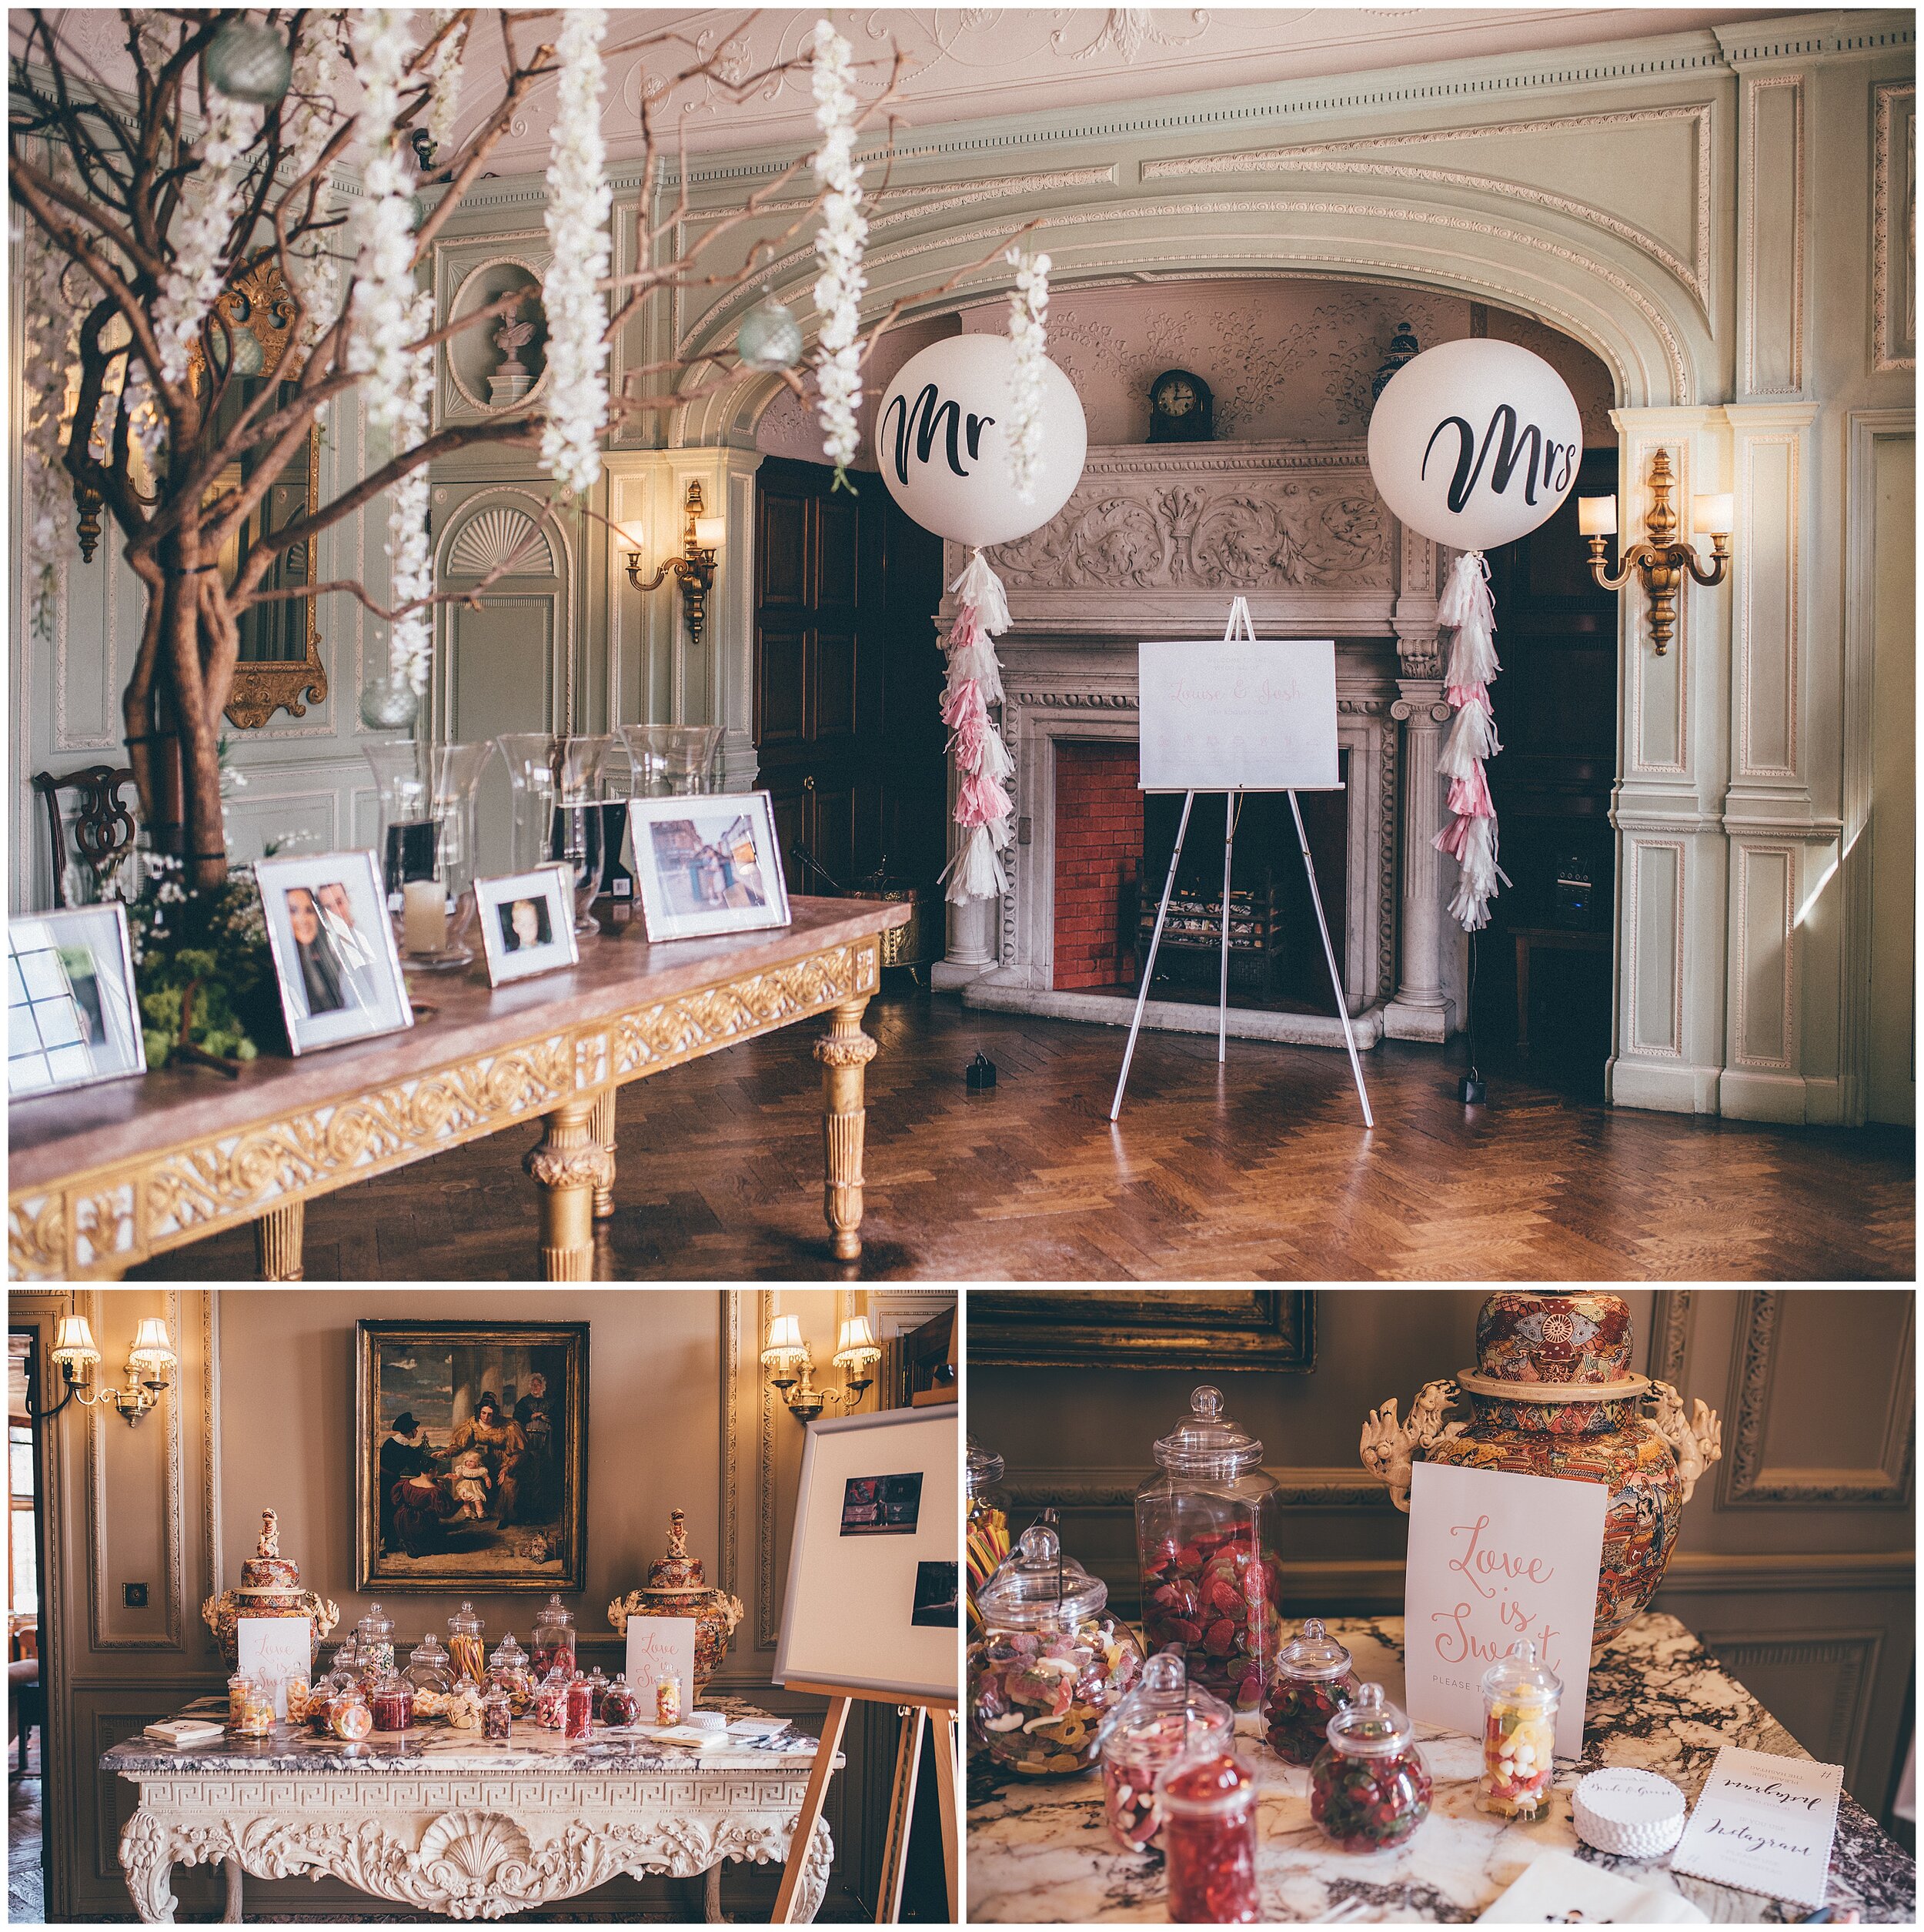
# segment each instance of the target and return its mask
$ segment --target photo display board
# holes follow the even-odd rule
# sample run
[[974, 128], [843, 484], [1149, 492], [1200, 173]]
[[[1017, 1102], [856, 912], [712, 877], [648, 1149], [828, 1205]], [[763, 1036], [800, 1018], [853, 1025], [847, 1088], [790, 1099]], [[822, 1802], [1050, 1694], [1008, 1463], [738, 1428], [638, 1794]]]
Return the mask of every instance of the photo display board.
[[1139, 645], [1140, 788], [1146, 792], [1325, 791], [1339, 789], [1334, 640], [1274, 641], [1239, 638], [1142, 643]]
[[957, 1419], [953, 1406], [935, 1411], [904, 1409], [810, 1424], [804, 1450], [782, 1628], [773, 1678], [918, 1700], [958, 1701], [960, 1521]]

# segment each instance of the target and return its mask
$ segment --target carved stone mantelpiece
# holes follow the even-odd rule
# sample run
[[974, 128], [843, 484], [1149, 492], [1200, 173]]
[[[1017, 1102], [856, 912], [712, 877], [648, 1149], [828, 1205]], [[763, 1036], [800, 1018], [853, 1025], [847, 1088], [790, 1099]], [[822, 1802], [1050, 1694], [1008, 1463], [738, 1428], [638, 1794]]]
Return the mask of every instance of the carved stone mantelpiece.
[[[133, 1903], [142, 1922], [172, 1923], [174, 1866], [232, 1861], [244, 1873], [268, 1879], [330, 1875], [369, 1895], [459, 1920], [493, 1920], [576, 1897], [620, 1876], [696, 1877], [727, 1861], [780, 1863], [787, 1859], [808, 1776], [806, 1763], [590, 1774], [566, 1769], [445, 1772], [362, 1768], [346, 1773], [238, 1770], [140, 1777], [140, 1804], [121, 1836], [120, 1860]], [[834, 1853], [825, 1821], [807, 1846], [795, 1919], [812, 1921], [824, 1893]]]

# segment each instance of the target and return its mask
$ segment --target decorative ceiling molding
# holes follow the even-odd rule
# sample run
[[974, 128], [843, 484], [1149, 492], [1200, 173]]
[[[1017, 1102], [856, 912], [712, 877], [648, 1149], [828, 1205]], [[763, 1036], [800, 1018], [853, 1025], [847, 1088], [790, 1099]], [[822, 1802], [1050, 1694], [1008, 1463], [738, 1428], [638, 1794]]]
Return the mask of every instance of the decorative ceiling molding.
[[[1493, 193], [1557, 211], [1613, 234], [1654, 258], [1684, 283], [1709, 319], [1712, 226], [1712, 103], [1701, 102], [1676, 107], [1510, 123], [1494, 123], [1227, 153], [1177, 156], [1144, 163], [1143, 180], [1268, 172], [1311, 172], [1432, 182]], [[1672, 122], [1692, 122], [1695, 133], [1693, 260], [1687, 261], [1662, 241], [1628, 221], [1575, 198], [1497, 176], [1447, 169], [1338, 158], [1370, 151], [1515, 135], [1557, 135], [1608, 127], [1627, 127]]]

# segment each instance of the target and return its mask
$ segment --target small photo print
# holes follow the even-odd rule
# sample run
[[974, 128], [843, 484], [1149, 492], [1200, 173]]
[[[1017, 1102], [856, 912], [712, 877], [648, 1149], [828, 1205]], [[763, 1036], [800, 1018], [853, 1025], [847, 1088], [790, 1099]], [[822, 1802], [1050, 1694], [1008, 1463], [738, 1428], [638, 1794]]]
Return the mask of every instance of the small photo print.
[[254, 869], [294, 1055], [410, 1026], [413, 1015], [372, 851], [259, 861]]
[[475, 887], [485, 954], [492, 985], [573, 966], [579, 958], [572, 913], [572, 879], [565, 867], [548, 865], [526, 873], [479, 881]]
[[959, 1627], [958, 1563], [954, 1561], [922, 1561], [917, 1564], [911, 1625]]
[[8, 1095], [10, 1100], [145, 1073], [144, 1044], [123, 906], [110, 903], [11, 920], [8, 930]]
[[848, 1479], [846, 1482], [840, 1533], [843, 1536], [911, 1534], [917, 1529], [924, 1474], [918, 1472]]
[[649, 937], [656, 941], [787, 926], [790, 917], [767, 793], [733, 796], [649, 797], [630, 801], [630, 841]]

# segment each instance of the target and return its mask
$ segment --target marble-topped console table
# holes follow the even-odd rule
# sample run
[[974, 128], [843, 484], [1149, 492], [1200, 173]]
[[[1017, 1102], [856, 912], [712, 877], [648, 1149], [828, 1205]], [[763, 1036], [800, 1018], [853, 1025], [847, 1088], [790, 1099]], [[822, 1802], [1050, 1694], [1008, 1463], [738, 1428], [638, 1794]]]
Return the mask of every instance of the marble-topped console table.
[[[1434, 1777], [1432, 1813], [1403, 1847], [1361, 1857], [1334, 1850], [1310, 1821], [1308, 1771], [1287, 1766], [1253, 1734], [1238, 1742], [1259, 1784], [1258, 1867], [1264, 1921], [1314, 1920], [1353, 1899], [1361, 1918], [1410, 1922], [1473, 1921], [1538, 1856], [1570, 1853], [1648, 1884], [1683, 1894], [1715, 1922], [1795, 1922], [1803, 1913], [1776, 1901], [1670, 1872], [1666, 1864], [1605, 1857], [1578, 1844], [1570, 1821], [1567, 1793], [1581, 1775], [1603, 1766], [1636, 1766], [1671, 1777], [1694, 1803], [1718, 1750], [1725, 1743], [1793, 1757], [1809, 1755], [1675, 1616], [1649, 1613], [1635, 1622], [1591, 1673], [1582, 1761], [1558, 1768], [1555, 1815], [1533, 1825], [1507, 1824], [1474, 1808], [1481, 1751], [1476, 1739], [1420, 1725], [1418, 1735]], [[968, 1836], [968, 1912], [971, 1921], [1161, 1922], [1167, 1916], [1161, 1854], [1118, 1853], [1104, 1827], [1100, 1775], [1037, 1782], [1000, 1777], [978, 1755], [972, 1760]], [[1915, 1863], [1846, 1796], [1832, 1859], [1827, 1903], [1856, 1907], [1867, 1922], [1915, 1920]], [[1328, 1619], [1329, 1627], [1353, 1652], [1360, 1675], [1381, 1681], [1393, 1702], [1404, 1703], [1401, 1619]]]
[[[710, 1876], [709, 1917], [719, 1917], [713, 1880], [723, 1862], [786, 1863], [817, 1743], [793, 1725], [755, 1748], [699, 1755], [641, 1733], [596, 1731], [587, 1743], [564, 1743], [559, 1735], [518, 1720], [509, 1743], [486, 1744], [475, 1733], [432, 1726], [349, 1746], [282, 1724], [266, 1740], [229, 1737], [178, 1750], [138, 1736], [105, 1753], [100, 1767], [138, 1785], [141, 1801], [121, 1837], [120, 1861], [141, 1920], [172, 1924], [175, 1865], [222, 1863], [228, 1868], [228, 1920], [240, 1920], [240, 1877], [334, 1877], [365, 1893], [458, 1919], [494, 1919], [578, 1895], [620, 1875]], [[807, 1846], [793, 1919], [811, 1921], [823, 1896], [834, 1853], [825, 1821]], [[737, 1716], [762, 1714], [737, 1700], [713, 1700], [708, 1706]]]

